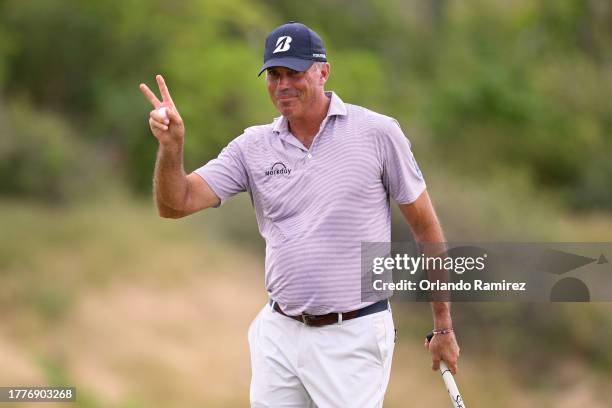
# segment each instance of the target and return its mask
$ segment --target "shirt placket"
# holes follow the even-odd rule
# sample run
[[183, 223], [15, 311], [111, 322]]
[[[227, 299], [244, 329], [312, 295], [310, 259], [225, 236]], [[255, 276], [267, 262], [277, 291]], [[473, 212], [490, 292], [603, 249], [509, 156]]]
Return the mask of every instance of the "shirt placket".
[[306, 151], [305, 159], [308, 161], [312, 160], [314, 156], [314, 151], [317, 144], [321, 136], [321, 135], [324, 131], [329, 119], [330, 119], [330, 116], [326, 116], [326, 117], [321, 124], [319, 128], [319, 130], [315, 136], [310, 146]]

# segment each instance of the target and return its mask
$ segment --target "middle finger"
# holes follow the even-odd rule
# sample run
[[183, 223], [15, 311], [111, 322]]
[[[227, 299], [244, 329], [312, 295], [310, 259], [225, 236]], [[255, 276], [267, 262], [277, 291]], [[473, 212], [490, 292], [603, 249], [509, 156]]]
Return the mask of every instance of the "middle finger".
[[165, 83], [164, 79], [161, 75], [157, 75], [156, 78], [162, 97], [163, 101], [168, 103], [172, 106], [174, 106], [173, 102], [168, 89]]

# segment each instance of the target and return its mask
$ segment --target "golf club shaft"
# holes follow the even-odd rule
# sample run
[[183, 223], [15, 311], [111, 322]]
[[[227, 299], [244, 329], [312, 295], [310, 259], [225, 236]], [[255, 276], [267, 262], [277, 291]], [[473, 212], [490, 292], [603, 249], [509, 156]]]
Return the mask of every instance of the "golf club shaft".
[[[440, 361], [439, 369], [448, 392], [450, 398], [453, 403], [454, 408], [466, 408], [457, 386], [455, 382], [454, 378], [450, 370], [444, 361]], [[433, 333], [430, 332], [426, 337], [429, 343], [433, 337]]]
[[444, 361], [440, 361], [440, 371], [446, 387], [450, 397], [453, 403], [455, 408], [466, 408], [455, 381], [453, 376], [451, 372]]

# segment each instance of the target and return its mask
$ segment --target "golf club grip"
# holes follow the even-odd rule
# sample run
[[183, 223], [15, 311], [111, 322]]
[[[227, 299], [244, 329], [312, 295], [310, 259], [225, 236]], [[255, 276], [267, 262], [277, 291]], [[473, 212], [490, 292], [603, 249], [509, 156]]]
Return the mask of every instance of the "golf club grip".
[[[440, 361], [439, 369], [448, 392], [454, 407], [455, 408], [466, 408], [457, 386], [454, 379], [453, 375], [444, 361]], [[430, 342], [434, 335], [431, 331], [426, 337], [428, 342]]]

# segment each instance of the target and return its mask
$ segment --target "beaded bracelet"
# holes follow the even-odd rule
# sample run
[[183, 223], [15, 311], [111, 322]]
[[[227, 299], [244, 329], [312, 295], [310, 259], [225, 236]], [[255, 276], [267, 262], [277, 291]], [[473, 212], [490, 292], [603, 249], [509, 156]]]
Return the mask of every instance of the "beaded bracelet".
[[455, 331], [454, 330], [453, 328], [444, 328], [442, 329], [433, 329], [432, 332], [435, 336], [437, 334], [441, 334], [443, 335], [448, 334]]

